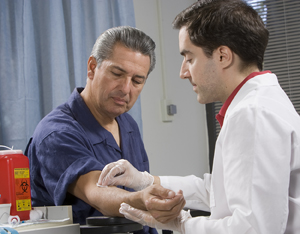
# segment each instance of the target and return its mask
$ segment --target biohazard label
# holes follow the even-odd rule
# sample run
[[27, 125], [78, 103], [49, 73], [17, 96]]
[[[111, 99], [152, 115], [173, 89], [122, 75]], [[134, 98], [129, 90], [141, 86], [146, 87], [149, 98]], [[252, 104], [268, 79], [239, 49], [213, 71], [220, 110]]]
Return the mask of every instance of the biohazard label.
[[30, 185], [29, 168], [15, 168], [14, 171], [15, 182], [16, 202], [16, 207], [17, 211], [20, 211], [31, 210], [31, 202]]
[[31, 210], [31, 199], [27, 199], [25, 200], [16, 200], [16, 210], [18, 211], [22, 211]]

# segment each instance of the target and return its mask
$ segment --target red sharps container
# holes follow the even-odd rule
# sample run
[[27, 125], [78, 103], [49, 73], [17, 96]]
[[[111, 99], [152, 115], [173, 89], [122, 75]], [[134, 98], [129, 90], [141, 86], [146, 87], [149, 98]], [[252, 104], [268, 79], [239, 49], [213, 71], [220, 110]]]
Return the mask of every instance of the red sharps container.
[[30, 219], [31, 201], [30, 181], [29, 164], [29, 159], [23, 154], [21, 150], [0, 150], [0, 204], [4, 204], [11, 203], [11, 210], [10, 215], [13, 216], [19, 215], [21, 221]]

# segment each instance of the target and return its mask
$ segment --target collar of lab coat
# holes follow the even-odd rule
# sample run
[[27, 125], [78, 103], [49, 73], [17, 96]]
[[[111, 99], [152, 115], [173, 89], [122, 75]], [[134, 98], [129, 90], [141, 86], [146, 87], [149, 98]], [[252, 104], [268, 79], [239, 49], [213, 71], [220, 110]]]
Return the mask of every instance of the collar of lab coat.
[[241, 88], [235, 96], [229, 106], [226, 112], [224, 120], [224, 122], [226, 118], [230, 113], [247, 94], [256, 89], [263, 86], [279, 86], [278, 80], [276, 75], [273, 73], [265, 73], [256, 76], [246, 82]]
[[271, 72], [267, 70], [268, 71], [258, 72], [253, 72], [250, 74], [238, 85], [227, 99], [220, 110], [216, 117], [216, 118], [219, 122], [220, 126], [222, 127], [225, 117], [228, 108], [231, 104], [236, 95], [244, 85], [247, 82], [251, 79], [257, 76], [259, 76], [267, 73], [271, 73]]

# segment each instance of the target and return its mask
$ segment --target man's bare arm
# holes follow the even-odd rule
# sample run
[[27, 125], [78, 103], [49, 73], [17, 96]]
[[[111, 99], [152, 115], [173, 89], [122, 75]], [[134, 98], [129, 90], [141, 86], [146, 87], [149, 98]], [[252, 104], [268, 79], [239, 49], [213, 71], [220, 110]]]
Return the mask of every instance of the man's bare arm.
[[[150, 187], [144, 190], [136, 192], [129, 192], [125, 190], [118, 188], [114, 186], [102, 187], [98, 187], [96, 184], [101, 173], [101, 171], [92, 171], [84, 175], [81, 175], [78, 179], [69, 186], [68, 192], [79, 198], [96, 209], [100, 211], [103, 215], [108, 216], [124, 216], [119, 213], [120, 204], [124, 202], [132, 206], [142, 210], [147, 210], [146, 206], [148, 202], [153, 200], [162, 199], [160, 206], [162, 210], [169, 210], [174, 208], [172, 207], [180, 207], [184, 205], [183, 203], [184, 201], [183, 197], [175, 196], [174, 192], [170, 190], [157, 185], [150, 186]], [[160, 215], [155, 214], [156, 217]]]
[[[79, 198], [99, 211], [106, 216], [123, 216], [119, 212], [120, 204], [125, 201], [128, 201], [128, 196], [135, 196], [127, 191], [114, 186], [104, 187], [102, 188], [97, 186], [96, 184], [100, 175], [101, 171], [92, 171], [84, 175], [79, 176], [79, 178], [68, 187], [68, 192], [75, 196]], [[146, 208], [141, 206], [141, 210]]]

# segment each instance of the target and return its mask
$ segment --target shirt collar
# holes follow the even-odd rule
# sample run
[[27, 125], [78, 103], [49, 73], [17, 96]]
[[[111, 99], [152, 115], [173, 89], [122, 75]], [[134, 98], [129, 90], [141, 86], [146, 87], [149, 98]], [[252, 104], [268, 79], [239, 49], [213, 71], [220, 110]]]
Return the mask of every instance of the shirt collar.
[[[68, 101], [68, 105], [69, 105], [74, 117], [80, 124], [84, 129], [87, 135], [93, 144], [99, 143], [106, 139], [110, 145], [114, 146], [116, 145], [115, 141], [111, 138], [111, 133], [101, 126], [92, 114], [89, 109], [80, 95], [84, 88], [75, 88]], [[123, 123], [122, 115], [116, 117], [116, 122], [118, 122], [121, 134], [124, 133], [129, 133], [133, 131], [132, 127], [127, 125]]]
[[218, 121], [221, 127], [222, 127], [225, 115], [228, 108], [234, 98], [238, 92], [247, 81], [256, 76], [268, 73], [272, 73], [271, 72], [267, 70], [267, 71], [258, 72], [254, 72], [247, 76], [235, 89], [227, 99], [223, 105], [219, 112], [216, 116], [216, 118]]

